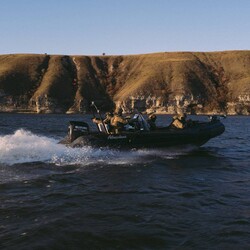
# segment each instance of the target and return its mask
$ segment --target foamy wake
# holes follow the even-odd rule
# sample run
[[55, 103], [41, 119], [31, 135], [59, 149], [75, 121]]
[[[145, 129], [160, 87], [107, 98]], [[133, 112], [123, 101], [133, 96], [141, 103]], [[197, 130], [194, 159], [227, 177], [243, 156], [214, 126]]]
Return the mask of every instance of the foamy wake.
[[38, 161], [43, 162], [53, 163], [57, 165], [70, 165], [79, 164], [88, 165], [94, 163], [99, 163], [103, 162], [108, 163], [118, 163], [122, 164], [130, 160], [135, 158], [135, 153], [127, 154], [113, 150], [105, 149], [95, 149], [91, 147], [73, 148], [68, 148], [65, 146], [60, 144], [54, 139], [43, 136], [39, 136], [31, 133], [31, 132], [20, 129], [13, 134], [0, 137], [0, 163], [11, 165], [19, 163], [36, 162]]
[[28, 131], [20, 129], [13, 134], [0, 137], [0, 162], [2, 163], [11, 164], [27, 162], [40, 161], [46, 161], [50, 159], [54, 154], [57, 154], [61, 152], [60, 146], [62, 145], [57, 145], [55, 140], [45, 137], [35, 135]]
[[175, 158], [179, 155], [185, 153], [183, 152], [164, 151], [152, 150], [122, 151], [106, 149], [98, 149], [90, 147], [76, 148], [68, 148], [65, 146], [60, 144], [54, 139], [43, 136], [36, 135], [26, 130], [21, 129], [10, 135], [0, 136], [0, 163], [11, 165], [19, 163], [36, 162], [46, 162], [55, 164], [60, 166], [67, 165], [73, 165], [77, 164], [82, 165], [86, 165], [99, 163], [112, 164], [124, 164], [141, 162], [143, 156], [145, 161], [150, 161], [154, 156], [158, 157], [162, 157], [166, 159], [171, 159]]

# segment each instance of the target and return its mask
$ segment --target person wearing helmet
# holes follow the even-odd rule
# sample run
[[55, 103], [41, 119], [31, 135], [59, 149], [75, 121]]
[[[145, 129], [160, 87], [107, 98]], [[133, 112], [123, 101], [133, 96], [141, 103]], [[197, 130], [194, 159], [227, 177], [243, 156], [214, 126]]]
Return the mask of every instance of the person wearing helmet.
[[100, 118], [92, 118], [92, 122], [93, 122], [100, 126], [99, 124], [105, 124], [106, 128], [107, 131], [111, 133], [113, 132], [113, 128], [111, 124], [111, 120], [113, 116], [114, 116], [112, 112], [107, 112], [105, 117], [102, 121]]
[[110, 122], [111, 126], [113, 126], [115, 130], [115, 133], [120, 133], [124, 128], [124, 127], [128, 122], [122, 115], [123, 111], [121, 107], [118, 107], [115, 111], [114, 116], [112, 117]]
[[106, 115], [105, 119], [102, 121], [105, 123], [109, 125], [110, 125], [112, 117], [114, 116], [112, 112], [107, 112]]
[[185, 113], [181, 113], [178, 115], [173, 117], [173, 122], [171, 124], [172, 127], [180, 129], [184, 129], [186, 126], [186, 115]]
[[[105, 119], [103, 121], [104, 123], [110, 125], [111, 119], [113, 117], [113, 113], [112, 112], [108, 112], [104, 115], [106, 115]], [[102, 121], [98, 118], [94, 117], [93, 119], [92, 117], [92, 121], [97, 124], [102, 123]]]

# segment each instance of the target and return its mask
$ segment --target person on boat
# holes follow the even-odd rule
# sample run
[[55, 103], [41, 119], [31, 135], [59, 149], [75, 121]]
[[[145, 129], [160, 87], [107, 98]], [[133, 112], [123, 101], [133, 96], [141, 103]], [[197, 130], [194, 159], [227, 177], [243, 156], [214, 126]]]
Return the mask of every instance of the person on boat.
[[155, 130], [156, 128], [156, 122], [157, 116], [154, 114], [150, 114], [147, 121], [149, 125], [150, 129], [151, 130]]
[[187, 125], [186, 119], [186, 115], [185, 113], [181, 113], [178, 115], [173, 117], [173, 120], [171, 124], [172, 127], [180, 129], [184, 129]]
[[105, 123], [103, 124], [107, 125], [107, 128], [109, 132], [113, 132], [113, 126], [111, 124], [111, 120], [114, 116], [115, 115], [111, 112], [107, 112], [106, 115], [106, 117], [102, 120], [99, 118], [95, 118], [97, 117], [92, 118], [92, 121], [98, 125], [99, 124]]
[[114, 115], [112, 112], [107, 112], [106, 115], [105, 119], [103, 121], [104, 123], [110, 125], [111, 121], [111, 120]]
[[92, 117], [92, 121], [97, 124], [104, 122], [106, 124], [110, 125], [111, 119], [114, 115], [113, 114], [112, 112], [107, 112], [106, 115], [105, 119], [103, 119], [103, 121], [99, 118], [94, 117], [93, 119]]
[[114, 115], [111, 119], [110, 123], [113, 127], [115, 131], [115, 133], [119, 133], [124, 130], [124, 127], [127, 123], [128, 125], [128, 120], [123, 117], [122, 115], [123, 111], [121, 107], [118, 107], [115, 111]]

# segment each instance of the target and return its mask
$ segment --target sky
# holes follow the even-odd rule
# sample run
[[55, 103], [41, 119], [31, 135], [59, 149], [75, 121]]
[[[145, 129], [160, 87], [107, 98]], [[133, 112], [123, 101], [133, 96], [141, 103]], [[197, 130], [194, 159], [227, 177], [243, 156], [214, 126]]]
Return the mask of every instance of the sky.
[[0, 0], [0, 54], [25, 53], [75, 55], [99, 55], [103, 53], [107, 55], [121, 55], [179, 51], [201, 51], [250, 50], [250, 0]]

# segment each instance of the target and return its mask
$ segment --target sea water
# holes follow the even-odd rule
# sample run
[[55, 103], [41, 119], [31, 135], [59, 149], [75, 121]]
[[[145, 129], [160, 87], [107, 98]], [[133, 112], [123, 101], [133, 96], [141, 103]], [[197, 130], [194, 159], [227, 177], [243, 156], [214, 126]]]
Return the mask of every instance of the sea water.
[[[225, 133], [199, 148], [193, 147], [145, 150], [120, 150], [104, 148], [95, 149], [91, 147], [69, 148], [57, 143], [67, 134], [67, 127], [70, 120], [91, 122], [91, 115], [48, 115], [0, 114], [0, 249], [237, 249], [250, 249], [250, 166], [249, 162], [250, 150], [250, 118], [241, 116], [229, 117], [222, 121], [226, 127]], [[162, 115], [157, 118], [157, 125], [169, 124], [171, 116]], [[192, 117], [192, 118], [205, 120], [207, 117]], [[94, 124], [90, 129], [95, 129]]]

